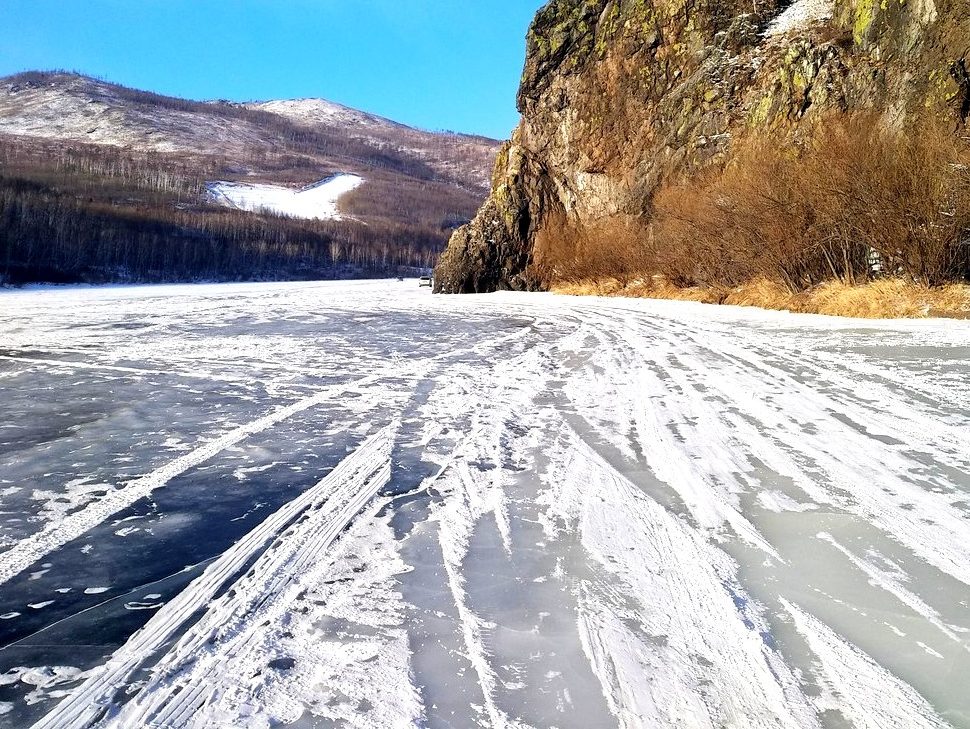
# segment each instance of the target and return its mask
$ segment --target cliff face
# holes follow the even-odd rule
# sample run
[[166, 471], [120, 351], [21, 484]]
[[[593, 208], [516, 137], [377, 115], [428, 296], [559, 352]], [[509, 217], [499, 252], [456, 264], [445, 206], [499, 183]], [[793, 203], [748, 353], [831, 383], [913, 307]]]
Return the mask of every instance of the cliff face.
[[539, 12], [529, 33], [527, 57], [518, 99], [521, 123], [499, 156], [492, 182], [492, 193], [474, 221], [455, 233], [436, 271], [437, 291], [454, 293], [537, 288], [541, 284], [530, 271], [536, 239], [547, 225], [586, 224], [613, 215], [648, 216], [653, 192], [671, 175], [690, 174], [731, 157], [732, 142], [750, 130], [771, 128], [795, 135], [811, 133], [813, 122], [830, 112], [876, 111], [888, 125], [904, 126], [925, 115], [949, 115], [958, 129], [970, 116], [970, 0], [743, 0], [553, 0]]

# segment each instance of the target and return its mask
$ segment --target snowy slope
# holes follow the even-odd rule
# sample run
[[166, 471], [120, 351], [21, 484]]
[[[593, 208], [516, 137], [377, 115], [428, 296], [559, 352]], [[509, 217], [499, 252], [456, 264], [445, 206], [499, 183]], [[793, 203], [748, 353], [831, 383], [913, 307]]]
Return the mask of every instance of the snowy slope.
[[354, 109], [322, 99], [306, 98], [307, 99], [279, 100], [249, 103], [247, 107], [270, 112], [302, 122], [308, 125], [339, 125], [348, 129], [397, 131], [408, 130], [409, 128], [391, 120]]
[[[451, 182], [470, 187], [486, 188], [500, 142], [482, 137], [420, 130], [321, 99], [309, 99], [236, 104], [225, 102], [201, 103], [147, 94], [77, 74], [53, 73], [0, 78], [0, 134], [119, 146], [139, 150], [207, 156], [217, 155], [255, 169], [259, 167], [254, 151], [271, 159], [285, 149], [295, 133], [304, 127], [333, 141], [318, 148], [302, 149], [303, 154], [339, 169], [335, 159], [349, 143], [361, 145], [374, 154], [399, 155], [406, 162], [421, 162]], [[360, 155], [360, 147], [343, 158], [344, 166]]]
[[211, 201], [225, 206], [247, 211], [269, 213], [304, 219], [341, 220], [337, 205], [339, 199], [345, 194], [357, 188], [364, 180], [358, 175], [340, 174], [298, 190], [270, 185], [219, 181], [207, 183], [206, 187]]
[[242, 158], [248, 149], [266, 144], [267, 133], [254, 124], [229, 117], [155, 105], [133, 103], [114, 85], [81, 76], [55, 75], [46, 84], [20, 84], [0, 79], [0, 133], [20, 136], [103, 144], [149, 151], [207, 154], [215, 153]]
[[490, 183], [491, 167], [496, 149], [491, 141], [479, 137], [448, 133], [431, 133], [406, 126], [390, 120], [320, 99], [297, 99], [246, 104], [247, 108], [270, 112], [312, 129], [338, 129], [355, 138], [364, 140], [378, 148], [394, 150], [423, 160], [439, 173], [466, 183], [487, 188]]
[[937, 729], [970, 727], [970, 456], [970, 321], [870, 322], [671, 302], [515, 294], [433, 297], [410, 281], [0, 291], [0, 414], [0, 643], [1, 727], [261, 727], [287, 725], [375, 728], [425, 726], [546, 727]]

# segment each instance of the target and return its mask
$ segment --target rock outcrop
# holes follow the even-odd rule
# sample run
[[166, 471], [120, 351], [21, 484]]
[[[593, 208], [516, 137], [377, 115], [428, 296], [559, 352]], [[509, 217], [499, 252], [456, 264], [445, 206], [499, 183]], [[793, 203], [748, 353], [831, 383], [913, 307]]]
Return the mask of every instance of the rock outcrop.
[[733, 142], [750, 130], [770, 128], [794, 135], [810, 134], [815, 122], [827, 114], [867, 110], [880, 114], [887, 125], [904, 126], [927, 115], [948, 115], [960, 129], [970, 114], [970, 0], [692, 0], [552, 0], [539, 12], [528, 35], [528, 52], [518, 98], [522, 121], [496, 162], [492, 193], [474, 221], [455, 233], [436, 270], [436, 290], [453, 293], [538, 288], [542, 285], [531, 269], [537, 238], [548, 225], [588, 224], [612, 215], [649, 216], [652, 194], [673, 175], [688, 175], [730, 158]]

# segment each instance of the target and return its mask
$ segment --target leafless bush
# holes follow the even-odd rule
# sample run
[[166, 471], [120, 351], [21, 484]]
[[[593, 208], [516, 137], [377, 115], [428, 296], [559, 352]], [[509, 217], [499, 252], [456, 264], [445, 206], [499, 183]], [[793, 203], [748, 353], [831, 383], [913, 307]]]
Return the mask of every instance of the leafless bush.
[[654, 242], [648, 255], [659, 272], [678, 285], [733, 286], [760, 276], [782, 282], [794, 293], [827, 280], [858, 284], [879, 272], [903, 276], [929, 286], [970, 277], [970, 177], [966, 149], [942, 127], [928, 124], [908, 134], [884, 130], [873, 117], [863, 116], [821, 125], [811, 144], [800, 149], [778, 137], [752, 137], [741, 143], [731, 164], [683, 184], [667, 187], [655, 196]]
[[942, 126], [929, 123], [907, 133], [887, 130], [871, 115], [823, 122], [809, 143], [798, 147], [781, 136], [751, 136], [740, 142], [729, 165], [662, 188], [654, 198], [651, 225], [633, 218], [615, 218], [580, 227], [560, 220], [546, 226], [536, 242], [537, 271], [547, 283], [611, 278], [622, 283], [659, 274], [678, 287], [732, 288], [757, 279], [780, 282], [793, 294], [831, 280], [850, 285], [888, 274], [931, 287], [970, 278], [970, 155], [965, 145]]
[[611, 278], [625, 284], [652, 267], [652, 261], [648, 258], [649, 248], [646, 244], [650, 234], [642, 219], [630, 216], [618, 216], [583, 225], [567, 220], [561, 215], [543, 225], [536, 239], [533, 273], [539, 280], [549, 284], [559, 281], [578, 281]]

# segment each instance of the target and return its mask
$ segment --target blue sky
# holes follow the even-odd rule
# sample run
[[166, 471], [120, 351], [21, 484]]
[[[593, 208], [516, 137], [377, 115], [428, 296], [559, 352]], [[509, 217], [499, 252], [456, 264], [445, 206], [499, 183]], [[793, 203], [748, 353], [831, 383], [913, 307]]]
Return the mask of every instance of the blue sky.
[[448, 129], [505, 138], [516, 123], [515, 93], [524, 57], [524, 36], [540, 0], [0, 0], [0, 76], [24, 70], [62, 68], [94, 75], [131, 86], [188, 98], [246, 100], [319, 96], [427, 129]]

